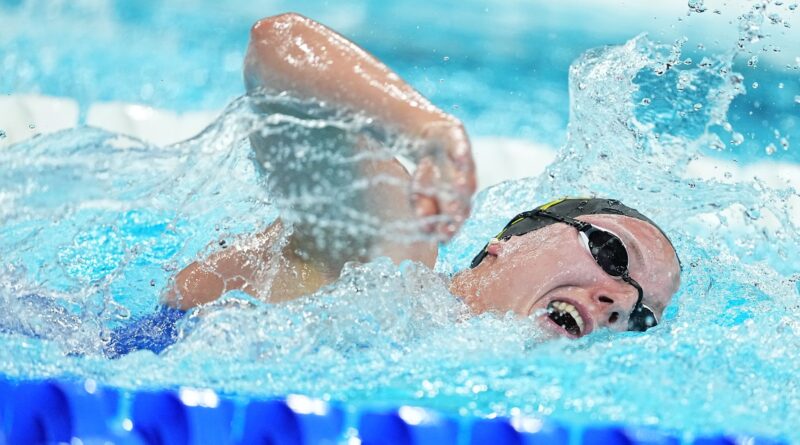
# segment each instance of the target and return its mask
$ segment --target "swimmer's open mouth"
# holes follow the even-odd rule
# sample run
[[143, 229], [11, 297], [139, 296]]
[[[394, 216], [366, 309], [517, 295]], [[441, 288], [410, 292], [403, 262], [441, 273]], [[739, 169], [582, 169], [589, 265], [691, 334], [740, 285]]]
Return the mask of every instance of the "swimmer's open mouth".
[[555, 300], [550, 303], [547, 308], [548, 314], [548, 318], [571, 334], [579, 338], [584, 330], [584, 321], [576, 307], [569, 303]]

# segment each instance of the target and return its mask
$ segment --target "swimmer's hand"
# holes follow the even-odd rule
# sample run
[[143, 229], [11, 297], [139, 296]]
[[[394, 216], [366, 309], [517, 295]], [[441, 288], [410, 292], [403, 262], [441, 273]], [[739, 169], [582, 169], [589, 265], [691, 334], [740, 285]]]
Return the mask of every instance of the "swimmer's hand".
[[[378, 124], [424, 141], [420, 152], [410, 154], [418, 163], [411, 184], [411, 210], [424, 219], [426, 231], [442, 240], [449, 239], [468, 216], [470, 199], [475, 189], [475, 172], [469, 140], [462, 124], [456, 119], [435, 106], [384, 64], [346, 38], [316, 21], [294, 13], [287, 13], [259, 20], [253, 27], [244, 65], [244, 78], [249, 93], [264, 88], [273, 91], [286, 91], [300, 98], [313, 98], [354, 110], [360, 110], [375, 118]], [[384, 203], [391, 206], [399, 203]]]
[[475, 167], [471, 152], [471, 146], [466, 132], [460, 121], [449, 116], [447, 120], [430, 122], [421, 125], [424, 144], [419, 162], [412, 178], [412, 202], [416, 215], [425, 221], [424, 227], [427, 232], [446, 240], [451, 238], [469, 215], [471, 198], [476, 188]]

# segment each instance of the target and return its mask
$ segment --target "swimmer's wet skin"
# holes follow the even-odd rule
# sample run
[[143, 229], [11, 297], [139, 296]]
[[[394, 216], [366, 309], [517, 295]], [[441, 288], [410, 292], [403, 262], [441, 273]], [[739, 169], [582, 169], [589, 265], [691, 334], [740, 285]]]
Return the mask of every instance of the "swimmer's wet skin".
[[601, 327], [617, 330], [643, 331], [657, 324], [664, 309], [679, 286], [680, 264], [673, 246], [665, 234], [649, 218], [613, 199], [559, 199], [518, 215], [474, 257], [470, 268], [455, 275], [450, 290], [465, 300], [475, 312], [491, 311], [502, 312], [512, 311], [523, 316], [536, 316], [553, 334], [576, 338], [586, 335]]
[[[575, 252], [574, 245], [562, 245], [559, 250], [585, 257], [588, 255], [605, 276], [636, 289], [635, 299], [626, 299], [625, 293], [604, 283], [595, 288], [596, 301], [604, 305], [609, 314], [605, 322], [596, 316], [597, 312], [581, 295], [588, 295], [584, 289], [577, 290], [582, 283], [567, 283], [566, 286], [577, 289], [566, 297], [548, 299], [541, 318], [548, 320], [559, 329], [555, 332], [575, 339], [588, 334], [595, 328], [602, 326], [617, 329], [620, 322], [627, 320], [627, 330], [644, 331], [658, 323], [659, 315], [678, 286], [680, 263], [669, 239], [649, 218], [616, 200], [593, 198], [573, 198], [556, 200], [515, 216], [501, 232], [482, 248], [472, 261], [470, 269], [458, 274], [451, 285], [452, 293], [462, 296], [478, 312], [488, 309], [497, 311], [514, 310], [514, 306], [503, 306], [505, 295], [498, 298], [490, 293], [467, 295], [458, 293], [470, 276], [470, 271], [477, 269], [486, 258], [496, 258], [500, 253], [497, 246], [513, 237], [532, 237], [535, 233], [557, 224], [576, 229], [579, 235], [578, 246], [583, 248]], [[178, 339], [175, 325], [186, 313], [175, 309], [164, 308], [151, 315], [145, 316], [115, 331], [106, 352], [109, 357], [117, 357], [136, 350], [145, 349], [158, 353]], [[662, 242], [660, 256], [651, 256], [667, 270], [667, 281], [639, 278], [646, 283], [666, 283], [668, 294], [659, 288], [649, 292], [631, 277], [630, 258], [643, 258], [647, 248], [636, 246], [638, 250], [629, 252], [623, 238], [645, 245], [654, 241]], [[650, 234], [651, 240], [644, 235], [633, 235], [637, 230], [620, 230], [620, 235], [576, 218], [598, 215], [614, 218], [627, 218], [613, 223], [621, 228], [631, 224], [640, 225], [638, 233]], [[494, 275], [489, 277], [495, 283], [514, 281], [514, 277]], [[545, 248], [557, 246], [558, 236], [542, 240]], [[527, 269], [538, 270], [536, 262], [520, 265]], [[474, 304], [475, 298], [482, 298], [483, 306]], [[637, 276], [641, 267], [635, 264]], [[614, 299], [623, 302], [615, 306]], [[628, 308], [624, 300], [632, 303]]]
[[[662, 230], [647, 217], [615, 200], [596, 199], [564, 199], [556, 200], [515, 216], [506, 226], [490, 243], [495, 243], [501, 239], [506, 240], [513, 236], [520, 236], [554, 223], [562, 223], [574, 227], [580, 234], [582, 243], [598, 265], [610, 276], [617, 277], [633, 286], [638, 291], [638, 299], [629, 316], [629, 331], [643, 331], [657, 324], [657, 318], [651, 309], [643, 304], [643, 289], [630, 275], [628, 269], [629, 256], [626, 247], [617, 235], [588, 223], [574, 219], [574, 216], [593, 214], [615, 214], [628, 216], [642, 220], [656, 227], [666, 237]], [[573, 305], [566, 302], [554, 301], [548, 307], [549, 318], [574, 335], [579, 336], [585, 325], [579, 312]], [[475, 268], [488, 254], [488, 245], [473, 259], [470, 267]]]
[[[245, 81], [248, 92], [283, 91], [298, 98], [320, 100], [337, 107], [361, 111], [395, 131], [431, 142], [441, 153], [421, 158], [412, 178], [400, 165], [361, 170], [366, 180], [390, 173], [408, 187], [382, 191], [372, 187], [368, 192], [379, 196], [356, 203], [360, 210], [386, 224], [437, 216], [444, 222], [427, 228], [427, 242], [412, 246], [392, 241], [392, 233], [370, 242], [370, 254], [346, 241], [350, 235], [330, 231], [322, 236], [344, 240], [345, 252], [322, 249], [316, 233], [302, 223], [296, 223], [284, 247], [275, 248], [283, 232], [280, 220], [250, 240], [187, 266], [176, 276], [174, 288], [168, 290], [165, 300], [170, 307], [185, 310], [212, 301], [229, 290], [240, 290], [270, 302], [284, 301], [308, 294], [336, 280], [346, 261], [366, 262], [383, 255], [397, 262], [411, 259], [432, 267], [437, 255], [436, 240], [447, 241], [469, 212], [469, 198], [476, 187], [469, 139], [459, 120], [441, 111], [379, 61], [329, 28], [297, 14], [285, 14], [261, 20], [253, 27], [245, 63]], [[455, 275], [449, 286], [451, 293], [461, 298], [477, 314], [488, 311], [537, 317], [551, 334], [579, 338], [598, 328], [641, 331], [657, 323], [680, 282], [678, 256], [665, 234], [648, 218], [612, 199], [561, 199], [520, 215], [480, 252], [470, 268]], [[283, 171], [280, 159], [269, 158], [259, 138], [250, 138], [259, 162], [271, 161], [272, 170]], [[281, 258], [279, 269], [269, 285], [261, 281], [261, 271], [274, 255]], [[450, 199], [430, 191], [448, 189]], [[297, 278], [317, 276], [313, 283]], [[327, 62], [310, 64], [309, 59]]]

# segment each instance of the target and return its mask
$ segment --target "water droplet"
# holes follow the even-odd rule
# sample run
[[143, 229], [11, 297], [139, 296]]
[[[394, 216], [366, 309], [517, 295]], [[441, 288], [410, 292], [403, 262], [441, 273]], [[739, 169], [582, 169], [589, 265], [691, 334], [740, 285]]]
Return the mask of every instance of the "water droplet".
[[641, 104], [644, 106], [649, 106], [651, 102], [651, 99], [649, 98], [644, 98], [641, 100]]
[[794, 98], [794, 102], [798, 104], [800, 104], [800, 95], [796, 95]]
[[448, 56], [444, 56], [443, 59], [443, 61], [447, 62], [448, 60], [449, 62], [450, 57]]
[[37, 126], [33, 123], [30, 123], [28, 126], [29, 129], [35, 129], [36, 127]]
[[782, 22], [782, 20], [779, 14], [775, 13], [773, 13], [768, 16], [769, 19], [772, 24], [778, 24]]
[[724, 143], [720, 140], [718, 138], [714, 138], [710, 144], [711, 148], [717, 150], [721, 151], [725, 149], [726, 148]]
[[783, 149], [784, 150], [788, 150], [788, 149], [790, 145], [788, 139], [784, 137], [780, 139], [780, 143]]
[[757, 55], [753, 55], [747, 62], [747, 65], [754, 68], [757, 66], [759, 60]]
[[699, 111], [704, 106], [700, 103], [695, 103], [697, 104], [694, 104], [693, 108], [695, 111]]
[[726, 179], [731, 179], [733, 175], [732, 174], [730, 171], [725, 171], [723, 175]]
[[793, 3], [788, 6], [788, 9], [793, 11], [793, 10], [797, 9], [798, 5], [797, 3]]
[[778, 84], [778, 88], [781, 89], [785, 88], [784, 87], [784, 83], [782, 82], [781, 82]]
[[693, 62], [694, 61], [690, 58], [687, 58], [682, 62], [686, 65], [691, 65]]
[[759, 86], [758, 82], [753, 82], [752, 84], [752, 88], [755, 89], [757, 89]]
[[579, 90], [584, 90], [586, 89], [588, 85], [586, 83], [580, 82], [578, 86]]
[[765, 146], [765, 151], [767, 155], [773, 155], [777, 150], [774, 144], [770, 143], [766, 148]]
[[688, 0], [688, 6], [691, 12], [702, 13], [706, 11], [707, 9], [704, 4], [704, 0]]
[[0, 130], [0, 140], [5, 139], [7, 137], [7, 133], [3, 130]]
[[155, 280], [156, 279], [151, 279], [150, 282], [150, 286], [153, 287], [154, 287], [156, 283]]
[[740, 133], [736, 132], [732, 134], [730, 143], [735, 146], [736, 146], [740, 145], [744, 140], [744, 136]]

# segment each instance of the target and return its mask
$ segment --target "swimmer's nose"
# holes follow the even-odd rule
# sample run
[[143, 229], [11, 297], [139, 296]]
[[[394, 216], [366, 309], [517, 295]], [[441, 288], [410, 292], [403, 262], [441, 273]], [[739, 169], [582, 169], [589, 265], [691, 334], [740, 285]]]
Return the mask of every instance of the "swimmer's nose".
[[601, 313], [598, 320], [600, 325], [614, 329], [624, 330], [628, 325], [622, 321], [627, 320], [627, 315], [631, 308], [626, 308], [626, 301], [630, 299], [623, 296], [597, 295], [596, 299], [601, 310]]

